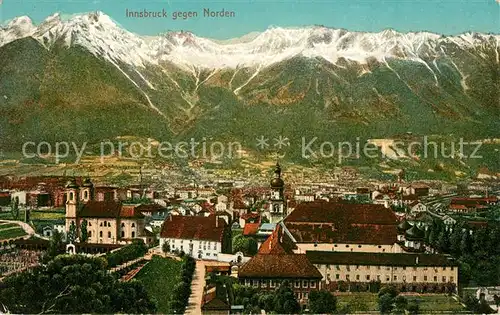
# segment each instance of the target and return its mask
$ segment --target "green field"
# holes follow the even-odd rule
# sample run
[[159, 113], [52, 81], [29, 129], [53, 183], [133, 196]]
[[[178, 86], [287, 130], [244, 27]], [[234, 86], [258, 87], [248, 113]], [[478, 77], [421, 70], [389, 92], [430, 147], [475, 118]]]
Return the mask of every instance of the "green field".
[[14, 238], [26, 235], [25, 231], [20, 227], [6, 227], [0, 226], [0, 240], [2, 240]]
[[181, 262], [172, 259], [162, 258], [157, 256], [153, 256], [153, 259], [139, 272], [135, 278], [143, 283], [151, 297], [152, 297], [157, 301], [158, 311], [160, 313], [167, 314], [172, 313], [169, 308], [169, 304], [173, 289], [180, 280]]
[[[30, 219], [33, 220], [47, 220], [47, 219], [51, 220], [64, 219], [65, 216], [65, 212], [60, 210], [44, 210], [46, 211], [33, 210], [30, 214]], [[0, 219], [9, 220], [14, 220], [14, 219], [11, 212], [10, 211], [8, 212], [0, 212]], [[24, 209], [19, 211], [19, 216], [17, 220], [21, 220], [24, 221], [25, 213]]]
[[[459, 312], [464, 310], [460, 303], [459, 303], [451, 297], [447, 295], [438, 295], [429, 294], [427, 295], [403, 295], [407, 298], [408, 302], [415, 301], [419, 304], [421, 312], [431, 313], [434, 312], [441, 312], [445, 311], [450, 312]], [[373, 311], [378, 311], [377, 294], [359, 292], [346, 295], [342, 294], [337, 296], [338, 306], [338, 310], [349, 306], [350, 311], [366, 312]]]

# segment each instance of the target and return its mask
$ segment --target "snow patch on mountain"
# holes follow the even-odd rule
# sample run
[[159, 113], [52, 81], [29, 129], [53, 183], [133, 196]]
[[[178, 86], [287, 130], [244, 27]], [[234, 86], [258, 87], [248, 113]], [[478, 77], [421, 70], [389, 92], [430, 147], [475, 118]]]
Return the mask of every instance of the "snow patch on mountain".
[[496, 48], [498, 54], [500, 36], [475, 33], [467, 33], [456, 36], [444, 36], [427, 32], [400, 33], [390, 29], [376, 33], [352, 32], [342, 29], [332, 29], [320, 26], [297, 28], [287, 28], [273, 27], [261, 33], [252, 33], [237, 39], [219, 41], [198, 37], [189, 32], [170, 32], [157, 36], [140, 36], [127, 31], [102, 12], [86, 13], [63, 19], [57, 14], [52, 15], [39, 25], [35, 27], [28, 17], [19, 17], [0, 29], [0, 46], [22, 37], [32, 36], [48, 49], [58, 42], [70, 46], [80, 45], [95, 55], [111, 61], [138, 67], [157, 65], [163, 61], [171, 62], [184, 69], [192, 72], [194, 67], [212, 69], [249, 67], [260, 69], [296, 56], [302, 56], [310, 58], [321, 58], [335, 64], [341, 59], [364, 64], [373, 59], [383, 62], [391, 58], [406, 59], [423, 63], [433, 75], [433, 71], [424, 59], [434, 59], [445, 56], [446, 51], [442, 49], [443, 44], [450, 44], [462, 49], [481, 47], [487, 43]]

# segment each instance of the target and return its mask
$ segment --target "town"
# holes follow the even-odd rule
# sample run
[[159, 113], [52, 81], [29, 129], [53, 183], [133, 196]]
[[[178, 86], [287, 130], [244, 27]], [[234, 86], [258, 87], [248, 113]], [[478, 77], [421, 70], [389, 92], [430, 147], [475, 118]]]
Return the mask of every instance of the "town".
[[[261, 181], [195, 176], [189, 181], [146, 180], [141, 168], [138, 182], [122, 185], [107, 184], [88, 176], [24, 176], [5, 175], [0, 178], [0, 306], [4, 312], [26, 313], [105, 312], [145, 313], [235, 314], [269, 312], [282, 313], [352, 313], [359, 312], [456, 313], [460, 312], [481, 313], [497, 312], [499, 308], [500, 282], [498, 267], [500, 263], [500, 205], [498, 180], [479, 180], [465, 184], [450, 184], [443, 181], [411, 180], [403, 168], [389, 180], [363, 180], [353, 167], [338, 167], [332, 176], [314, 181], [287, 171], [287, 163], [277, 161]], [[95, 288], [96, 309], [90, 310], [75, 300], [83, 294], [73, 281], [82, 276], [85, 265], [90, 278], [82, 281], [91, 287], [96, 285], [92, 278], [118, 282], [111, 290], [119, 290], [112, 303], [103, 300], [104, 293]], [[127, 304], [125, 295], [132, 289], [144, 305]], [[37, 276], [59, 275], [49, 282], [54, 288], [45, 289]], [[61, 268], [66, 264], [76, 264], [73, 276]], [[43, 294], [33, 300], [36, 290], [42, 290]], [[27, 292], [11, 291], [23, 287]]]

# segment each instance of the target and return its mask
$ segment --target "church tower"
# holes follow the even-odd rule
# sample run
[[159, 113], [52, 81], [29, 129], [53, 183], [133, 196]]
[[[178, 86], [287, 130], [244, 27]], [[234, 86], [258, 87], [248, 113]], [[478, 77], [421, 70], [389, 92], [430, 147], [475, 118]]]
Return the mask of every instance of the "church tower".
[[94, 186], [90, 179], [91, 178], [88, 178], [84, 180], [80, 193], [80, 199], [83, 203], [87, 203], [89, 201], [94, 200]]
[[277, 223], [283, 219], [287, 214], [286, 204], [284, 194], [284, 188], [285, 184], [281, 176], [281, 166], [277, 162], [274, 172], [274, 178], [270, 181], [271, 189], [271, 194], [269, 202], [269, 214], [271, 223]]
[[68, 181], [65, 187], [66, 189], [66, 211], [65, 216], [66, 222], [66, 232], [68, 232], [72, 223], [77, 224], [77, 211], [79, 204], [79, 187], [76, 183], [75, 179], [71, 179], [73, 180]]

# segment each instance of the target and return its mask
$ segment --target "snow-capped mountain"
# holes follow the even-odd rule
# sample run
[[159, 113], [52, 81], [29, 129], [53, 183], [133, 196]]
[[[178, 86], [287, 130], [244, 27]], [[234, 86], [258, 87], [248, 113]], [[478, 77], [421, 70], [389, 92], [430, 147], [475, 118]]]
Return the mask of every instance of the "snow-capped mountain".
[[470, 129], [488, 136], [500, 129], [500, 35], [467, 33], [456, 36], [444, 36], [427, 32], [401, 33], [391, 30], [374, 33], [356, 32], [319, 26], [296, 28], [272, 28], [260, 33], [251, 33], [240, 38], [218, 41], [200, 37], [190, 32], [169, 32], [155, 36], [141, 36], [127, 31], [105, 14], [97, 12], [64, 18], [57, 13], [36, 26], [26, 17], [16, 18], [0, 28], [0, 129], [2, 133], [0, 144], [21, 143], [27, 139], [48, 141], [66, 135], [76, 141], [99, 140], [126, 135], [136, 135], [155, 138], [223, 136], [227, 139], [252, 141], [263, 134], [271, 136], [278, 130], [289, 138], [300, 139], [304, 134], [331, 137], [333, 129], [336, 134], [382, 136], [410, 132], [441, 134], [467, 133]]
[[313, 58], [319, 57], [335, 64], [341, 59], [362, 63], [367, 63], [371, 58], [382, 62], [389, 58], [412, 59], [419, 61], [426, 59], [434, 59], [447, 54], [447, 44], [464, 49], [481, 48], [486, 42], [499, 48], [500, 36], [474, 33], [468, 33], [457, 36], [443, 36], [427, 32], [399, 33], [393, 30], [387, 30], [377, 33], [352, 32], [341, 29], [332, 29], [318, 26], [302, 28], [271, 28], [255, 36], [249, 36], [250, 40], [227, 41], [223, 43], [200, 37], [188, 32], [171, 32], [153, 37], [143, 37], [124, 30], [108, 16], [101, 12], [73, 16], [70, 20], [63, 21], [57, 13], [35, 27], [27, 17], [21, 17], [14, 20], [0, 31], [1, 46], [16, 39], [32, 36], [49, 49], [55, 42], [62, 42], [66, 45], [81, 45], [95, 55], [101, 56], [109, 60], [137, 66], [143, 66], [164, 61], [170, 61], [182, 67], [196, 67], [209, 69], [247, 67], [265, 67], [295, 56], [303, 56]]

